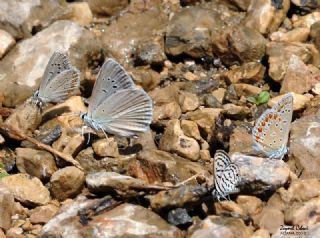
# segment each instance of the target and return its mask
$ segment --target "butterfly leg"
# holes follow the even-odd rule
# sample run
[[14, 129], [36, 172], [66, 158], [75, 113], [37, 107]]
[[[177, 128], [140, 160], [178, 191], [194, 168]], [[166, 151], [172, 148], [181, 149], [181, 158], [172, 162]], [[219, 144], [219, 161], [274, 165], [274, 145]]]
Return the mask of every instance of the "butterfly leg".
[[106, 133], [102, 127], [101, 126], [97, 127], [102, 131], [106, 138], [107, 140], [108, 138], [108, 137]]

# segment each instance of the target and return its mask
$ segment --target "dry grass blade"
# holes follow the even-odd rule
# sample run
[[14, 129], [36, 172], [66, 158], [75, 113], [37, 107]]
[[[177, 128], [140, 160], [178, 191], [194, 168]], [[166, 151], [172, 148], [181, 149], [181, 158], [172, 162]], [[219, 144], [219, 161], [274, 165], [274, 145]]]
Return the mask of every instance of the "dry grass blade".
[[70, 163], [75, 166], [81, 170], [83, 170], [83, 169], [79, 163], [70, 155], [63, 153], [54, 149], [50, 146], [42, 143], [35, 139], [24, 134], [18, 130], [14, 128], [3, 123], [1, 123], [0, 126], [1, 130], [5, 131], [6, 133], [10, 133], [15, 135], [17, 137], [23, 139], [21, 140], [26, 140], [36, 145], [39, 149], [43, 149], [53, 154]]

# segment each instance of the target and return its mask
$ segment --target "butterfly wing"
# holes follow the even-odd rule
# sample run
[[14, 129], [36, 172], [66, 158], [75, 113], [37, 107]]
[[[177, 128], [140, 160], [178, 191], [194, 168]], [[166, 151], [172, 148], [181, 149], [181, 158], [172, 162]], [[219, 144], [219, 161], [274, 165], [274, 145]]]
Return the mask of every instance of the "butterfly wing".
[[260, 117], [257, 122], [252, 132], [253, 139], [256, 149], [271, 158], [282, 158], [287, 151], [286, 144], [287, 144], [290, 128], [290, 124], [292, 119], [293, 107], [293, 97], [291, 93], [286, 95], [270, 109], [266, 110]]
[[75, 93], [80, 84], [80, 72], [75, 68], [71, 68], [71, 69], [63, 71], [56, 76], [51, 80], [49, 82], [42, 92], [43, 93], [41, 97], [42, 101], [45, 102], [49, 102], [58, 103], [63, 101]]
[[226, 198], [227, 194], [234, 193], [239, 191], [240, 190], [236, 187], [239, 182], [239, 170], [237, 165], [231, 162], [231, 161], [227, 153], [221, 150], [218, 150], [215, 155], [214, 158], [214, 162], [215, 190], [213, 191], [213, 195], [217, 197], [218, 199], [221, 197]]
[[88, 110], [88, 115], [91, 115], [94, 110], [107, 98], [118, 91], [121, 90], [135, 87], [135, 85], [131, 78], [124, 69], [121, 65], [114, 60], [110, 58], [105, 62], [101, 68], [94, 86], [91, 97]]
[[152, 120], [152, 111], [153, 107], [151, 98], [141, 89], [136, 89], [131, 88], [118, 91], [107, 98], [95, 109], [92, 113], [91, 119], [98, 125], [97, 127], [109, 133], [121, 136], [128, 137], [136, 135], [138, 133], [148, 130], [150, 124]]
[[39, 89], [39, 96], [41, 97], [45, 96], [43, 92], [44, 92], [46, 87], [53, 78], [54, 78], [63, 71], [68, 70], [72, 68], [72, 66], [67, 55], [66, 54], [59, 51], [55, 51], [57, 52], [54, 52], [49, 61], [46, 67]]

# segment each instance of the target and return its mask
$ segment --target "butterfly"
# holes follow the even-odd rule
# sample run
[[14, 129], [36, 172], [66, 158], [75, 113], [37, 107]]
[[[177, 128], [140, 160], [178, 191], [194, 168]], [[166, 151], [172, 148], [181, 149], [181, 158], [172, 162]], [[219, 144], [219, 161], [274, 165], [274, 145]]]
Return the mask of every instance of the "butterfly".
[[51, 57], [46, 67], [39, 89], [34, 93], [33, 98], [36, 104], [42, 108], [44, 104], [51, 103], [58, 103], [62, 102], [75, 93], [79, 87], [80, 83], [80, 72], [76, 68], [72, 66], [66, 54], [59, 51], [55, 51]]
[[265, 155], [270, 158], [277, 158], [282, 159], [287, 152], [288, 151], [287, 146], [288, 136], [289, 138], [290, 124], [292, 119], [293, 109], [293, 93], [288, 93], [277, 102], [272, 108], [265, 111], [260, 117], [257, 121], [254, 128], [253, 127], [252, 136], [254, 143], [254, 147], [257, 151], [261, 152]]
[[138, 133], [147, 131], [152, 120], [152, 114], [153, 106], [151, 98], [148, 95], [143, 89], [137, 89], [131, 78], [120, 64], [112, 59], [107, 59], [101, 68], [94, 86], [90, 100], [89, 99], [88, 113], [80, 113], [80, 116], [84, 121], [88, 125], [93, 129], [124, 137], [130, 137], [134, 136]]
[[212, 195], [220, 201], [220, 197], [221, 198], [227, 199], [228, 194], [236, 193], [240, 191], [237, 187], [240, 181], [240, 172], [238, 166], [234, 163], [232, 163], [228, 155], [225, 151], [221, 150], [217, 150], [214, 157], [214, 176], [215, 180], [214, 182], [215, 188], [212, 193]]

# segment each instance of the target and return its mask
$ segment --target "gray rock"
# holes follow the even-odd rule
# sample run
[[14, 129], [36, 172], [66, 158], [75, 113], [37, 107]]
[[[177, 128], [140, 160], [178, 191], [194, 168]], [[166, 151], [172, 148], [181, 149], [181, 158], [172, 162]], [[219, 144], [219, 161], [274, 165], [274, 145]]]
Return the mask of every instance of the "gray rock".
[[5, 177], [1, 179], [2, 183], [7, 186], [7, 187], [13, 194], [15, 199], [19, 201], [23, 204], [27, 206], [36, 206], [43, 205], [47, 204], [50, 200], [50, 194], [47, 188], [43, 185], [39, 179], [35, 177], [31, 177], [30, 175], [26, 174], [19, 173]]
[[50, 1], [44, 0], [25, 0], [22, 2], [18, 0], [4, 0], [0, 2], [0, 28], [5, 30], [9, 32], [14, 38], [19, 39], [31, 36], [31, 32], [36, 28], [38, 29], [41, 28], [46, 27], [56, 20], [64, 16], [69, 12], [64, 1], [60, 1], [54, 0]]
[[148, 189], [148, 185], [144, 180], [134, 178], [130, 176], [120, 174], [113, 172], [98, 172], [96, 173], [91, 173], [86, 176], [86, 183], [90, 192], [95, 193], [99, 193], [106, 194], [115, 192], [119, 195], [125, 197], [130, 197], [139, 195], [139, 192]]
[[298, 175], [301, 171], [301, 178], [320, 178], [320, 163], [319, 159], [320, 153], [320, 116], [315, 114], [312, 114], [305, 116], [298, 119], [293, 122], [291, 127], [289, 156], [292, 167]]
[[292, 179], [296, 177], [291, 171], [285, 162], [281, 160], [271, 159], [249, 156], [239, 153], [235, 153], [231, 155], [231, 160], [239, 166], [241, 180], [240, 184], [241, 190], [243, 189], [249, 191], [253, 194], [260, 194], [269, 191], [275, 190], [285, 184]]
[[57, 198], [59, 200], [64, 200], [67, 198], [72, 197], [80, 193], [84, 185], [85, 177], [83, 172], [77, 168], [72, 166], [70, 166], [59, 170], [52, 175], [50, 180], [50, 184], [51, 188], [50, 189], [53, 197]]
[[0, 48], [0, 59], [7, 53], [12, 46], [16, 43], [14, 39], [9, 33], [5, 31], [0, 29], [0, 43], [1, 41]]
[[144, 237], [167, 238], [182, 238], [183, 234], [179, 229], [169, 224], [159, 216], [148, 209], [140, 206], [125, 203], [109, 211], [101, 212], [97, 215], [90, 217], [90, 222], [85, 225], [79, 225], [80, 217], [77, 215], [83, 211], [88, 210], [92, 207], [97, 206], [99, 200], [86, 200], [82, 198], [64, 205], [58, 214], [45, 225], [43, 227], [39, 237], [57, 237], [66, 238], [83, 236], [80, 234], [85, 234], [85, 237], [89, 238], [122, 237]]
[[196, 58], [200, 58], [205, 56], [212, 55], [212, 49], [211, 36], [212, 32], [216, 31], [221, 29], [223, 24], [221, 18], [217, 12], [212, 10], [199, 7], [192, 7], [188, 8], [184, 8], [173, 16], [168, 25], [166, 32], [166, 39], [165, 43], [166, 53], [175, 56], [185, 53], [186, 54]]
[[[4, 104], [6, 106], [14, 106], [20, 103], [32, 94], [38, 87], [46, 66], [53, 52], [58, 49], [65, 51], [68, 51], [72, 62], [80, 71], [85, 69], [88, 63], [86, 57], [88, 53], [94, 54], [95, 50], [101, 46], [97, 41], [97, 39], [93, 33], [70, 21], [58, 21], [47, 28], [30, 38], [19, 42], [2, 61], [0, 67], [0, 94], [3, 94], [5, 99]], [[77, 49], [74, 54], [71, 49]]]
[[193, 238], [203, 237], [218, 238], [222, 237], [229, 238], [235, 237], [244, 238], [250, 237], [253, 232], [250, 228], [246, 226], [242, 220], [238, 218], [228, 217], [208, 216], [207, 218], [196, 224], [190, 227], [188, 231], [188, 237]]
[[169, 152], [176, 153], [181, 156], [191, 160], [196, 162], [199, 158], [200, 147], [197, 141], [194, 139], [190, 137], [184, 135], [182, 128], [181, 130], [180, 121], [178, 120], [170, 120], [167, 124], [167, 125], [166, 129], [160, 141], [159, 149]]
[[22, 173], [26, 173], [30, 175], [34, 176], [45, 182], [48, 181], [54, 172], [57, 171], [57, 168], [54, 157], [49, 152], [45, 151], [28, 148], [17, 148], [15, 152], [16, 152], [17, 157], [16, 158], [16, 163], [18, 170]]
[[0, 184], [0, 212], [1, 210], [0, 217], [0, 228], [7, 229], [9, 229], [11, 226], [11, 216], [14, 215], [14, 211], [15, 207], [14, 202], [14, 196], [6, 186], [2, 184]]
[[128, 0], [121, 0], [117, 1], [109, 0], [88, 0], [88, 3], [92, 11], [97, 14], [102, 15], [106, 15], [110, 16], [115, 15], [128, 6], [129, 2]]

